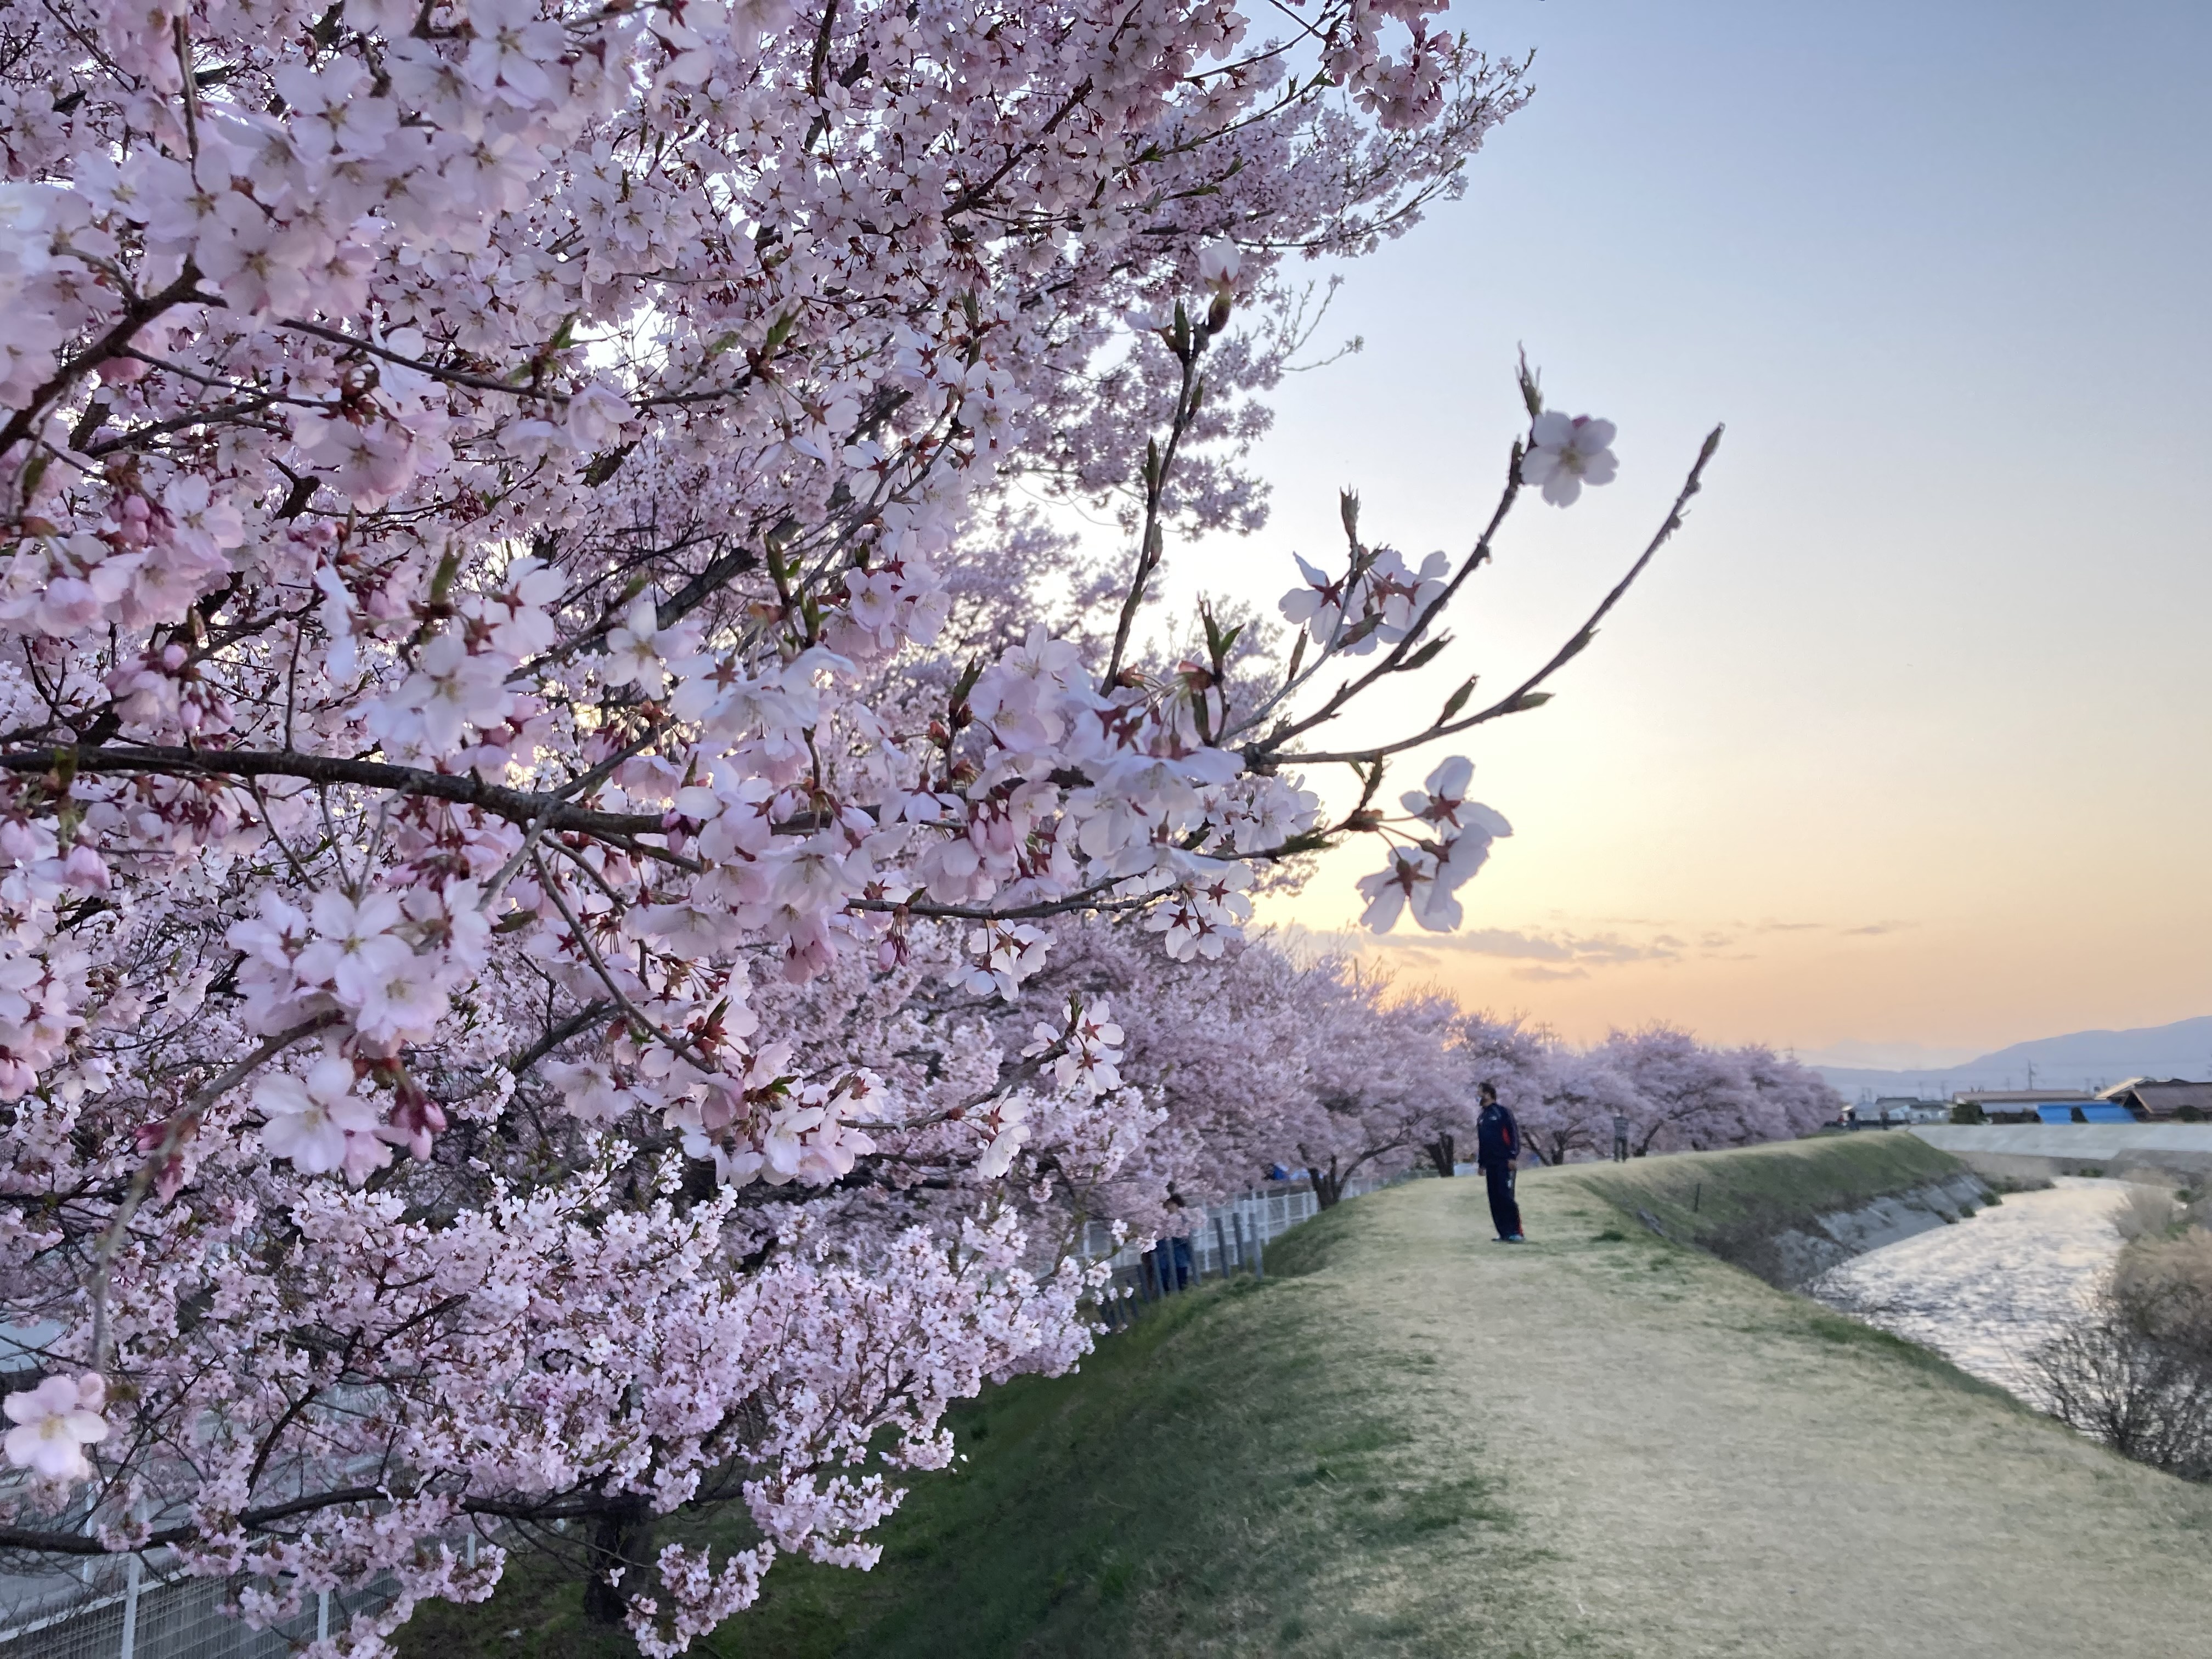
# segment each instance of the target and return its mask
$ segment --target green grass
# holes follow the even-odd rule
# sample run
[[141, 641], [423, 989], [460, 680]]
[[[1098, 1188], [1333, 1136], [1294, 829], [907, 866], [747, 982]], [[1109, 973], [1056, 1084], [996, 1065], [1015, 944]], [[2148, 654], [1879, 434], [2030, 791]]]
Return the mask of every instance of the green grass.
[[[1494, 1484], [1468, 1469], [1469, 1433], [1451, 1425], [1452, 1456], [1431, 1458], [1409, 1410], [1437, 1363], [1417, 1348], [1347, 1355], [1335, 1350], [1327, 1301], [1304, 1285], [1360, 1222], [1355, 1200], [1270, 1246], [1267, 1282], [1218, 1281], [1147, 1310], [1132, 1332], [1106, 1339], [1075, 1376], [1018, 1379], [955, 1411], [951, 1425], [966, 1461], [953, 1472], [914, 1476], [906, 1505], [879, 1533], [884, 1560], [866, 1574], [782, 1560], [769, 1573], [762, 1601], [695, 1650], [755, 1659], [1230, 1655], [1306, 1656], [1510, 1654], [1519, 1646], [1501, 1629], [1497, 1644], [1472, 1648], [1458, 1583], [1421, 1589], [1440, 1544], [1504, 1582], [1521, 1582], [1532, 1560]], [[580, 1591], [542, 1564], [517, 1562], [495, 1599], [480, 1609], [427, 1605], [401, 1639], [409, 1659], [502, 1656], [593, 1659], [624, 1652], [623, 1642], [581, 1623]]]

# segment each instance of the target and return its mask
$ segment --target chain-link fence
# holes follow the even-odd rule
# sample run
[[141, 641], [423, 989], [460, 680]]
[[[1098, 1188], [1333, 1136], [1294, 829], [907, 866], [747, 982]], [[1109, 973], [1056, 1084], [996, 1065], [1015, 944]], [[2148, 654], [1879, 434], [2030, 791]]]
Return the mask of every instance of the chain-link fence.
[[0, 1659], [278, 1659], [299, 1652], [319, 1637], [343, 1632], [356, 1613], [379, 1611], [391, 1601], [396, 1587], [383, 1582], [356, 1593], [328, 1593], [312, 1598], [300, 1614], [279, 1626], [253, 1630], [230, 1608], [230, 1587], [221, 1580], [166, 1578], [137, 1557], [101, 1563], [98, 1571], [79, 1580], [0, 1580]]

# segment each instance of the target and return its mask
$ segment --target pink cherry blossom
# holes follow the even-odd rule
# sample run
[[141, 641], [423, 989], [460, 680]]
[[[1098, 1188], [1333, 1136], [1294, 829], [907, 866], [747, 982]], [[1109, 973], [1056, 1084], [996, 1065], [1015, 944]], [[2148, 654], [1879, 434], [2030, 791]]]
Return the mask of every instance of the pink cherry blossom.
[[1361, 917], [1361, 925], [1375, 933], [1390, 932], [1407, 904], [1433, 889], [1437, 879], [1437, 861], [1433, 856], [1416, 848], [1395, 848], [1384, 870], [1360, 878], [1356, 885], [1368, 903]]
[[1596, 487], [1613, 481], [1618, 464], [1610, 447], [1617, 432], [1613, 422], [1585, 416], [1571, 417], [1547, 410], [1534, 417], [1529, 447], [1520, 465], [1522, 482], [1540, 489], [1547, 502], [1563, 507], [1574, 503], [1585, 483]]
[[346, 1167], [349, 1144], [354, 1136], [372, 1136], [381, 1125], [374, 1106], [354, 1095], [355, 1068], [349, 1061], [331, 1057], [318, 1062], [303, 1079], [287, 1073], [265, 1073], [256, 1084], [252, 1099], [265, 1117], [259, 1138], [270, 1156], [289, 1160], [302, 1174], [324, 1174]]
[[111, 1429], [100, 1413], [105, 1399], [104, 1380], [95, 1375], [81, 1377], [50, 1376], [32, 1390], [8, 1395], [0, 1406], [14, 1426], [5, 1436], [4, 1449], [9, 1462], [44, 1480], [59, 1482], [88, 1479], [94, 1472], [82, 1448], [105, 1440]]

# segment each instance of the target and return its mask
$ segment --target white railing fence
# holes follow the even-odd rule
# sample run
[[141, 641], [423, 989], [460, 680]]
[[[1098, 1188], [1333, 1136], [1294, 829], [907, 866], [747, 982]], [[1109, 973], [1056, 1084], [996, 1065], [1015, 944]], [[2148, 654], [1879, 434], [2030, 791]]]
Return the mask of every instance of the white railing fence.
[[[1133, 1243], [1115, 1249], [1109, 1225], [1096, 1221], [1087, 1225], [1080, 1250], [1087, 1261], [1110, 1257], [1115, 1286], [1145, 1300], [1159, 1292], [1185, 1288], [1195, 1280], [1245, 1271], [1264, 1272], [1265, 1244], [1319, 1213], [1320, 1202], [1310, 1186], [1302, 1183], [1249, 1191], [1224, 1204], [1208, 1206], [1194, 1231], [1180, 1239], [1161, 1239], [1150, 1251]], [[1390, 1176], [1358, 1178], [1346, 1183], [1341, 1197], [1347, 1200], [1412, 1179], [1416, 1170]]]
[[357, 1593], [326, 1593], [311, 1599], [300, 1615], [279, 1626], [257, 1631], [225, 1608], [229, 1588], [223, 1580], [166, 1578], [143, 1557], [103, 1559], [97, 1572], [82, 1580], [0, 1578], [0, 1659], [279, 1659], [299, 1652], [312, 1641], [344, 1630], [355, 1612], [379, 1609], [390, 1600], [397, 1585], [375, 1585]]

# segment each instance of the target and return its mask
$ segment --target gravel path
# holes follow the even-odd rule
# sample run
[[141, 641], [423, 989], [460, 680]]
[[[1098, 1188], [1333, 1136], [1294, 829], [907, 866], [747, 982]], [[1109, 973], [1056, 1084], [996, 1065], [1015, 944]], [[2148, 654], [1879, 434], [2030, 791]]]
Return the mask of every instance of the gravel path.
[[[1516, 1249], [1491, 1243], [1479, 1182], [1421, 1182], [1377, 1198], [1297, 1293], [1335, 1332], [1332, 1358], [1434, 1356], [1403, 1404], [1408, 1433], [1436, 1438], [1441, 1460], [1455, 1456], [1451, 1424], [1466, 1425], [1536, 1562], [1502, 1583], [1467, 1583], [1469, 1598], [1513, 1597], [1518, 1652], [1656, 1656], [1915, 1656], [2019, 1659], [2101, 1653], [2141, 1659], [2200, 1659], [2212, 1650], [2203, 1561], [2212, 1538], [2212, 1494], [2118, 1460], [1903, 1344], [1626, 1225], [1565, 1171], [1540, 1171], [1522, 1183], [1531, 1244]], [[1388, 1582], [1341, 1589], [1380, 1613], [1395, 1595]], [[1440, 1539], [1434, 1583], [1455, 1571], [1454, 1543]]]

